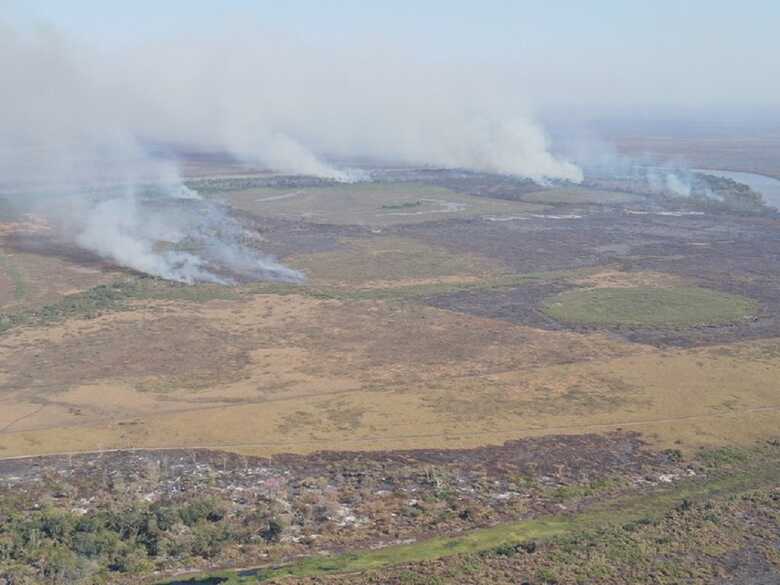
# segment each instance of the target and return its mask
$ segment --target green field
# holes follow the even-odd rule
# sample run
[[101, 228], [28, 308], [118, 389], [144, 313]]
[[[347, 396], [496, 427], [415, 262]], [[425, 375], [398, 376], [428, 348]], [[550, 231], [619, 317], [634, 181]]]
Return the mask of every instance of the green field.
[[549, 298], [544, 303], [544, 311], [556, 320], [581, 324], [625, 326], [674, 327], [728, 323], [748, 318], [756, 312], [757, 304], [748, 298], [698, 287], [661, 288], [638, 287], [634, 288], [598, 288], [569, 290]]

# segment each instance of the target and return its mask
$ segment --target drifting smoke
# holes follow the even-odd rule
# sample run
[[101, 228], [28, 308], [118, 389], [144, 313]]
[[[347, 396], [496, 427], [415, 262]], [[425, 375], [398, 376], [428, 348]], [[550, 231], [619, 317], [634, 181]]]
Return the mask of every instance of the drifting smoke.
[[270, 280], [297, 281], [303, 279], [301, 274], [257, 253], [251, 243], [252, 235], [220, 205], [190, 196], [186, 206], [174, 201], [180, 195], [167, 192], [159, 196], [148, 198], [133, 194], [123, 197], [99, 200], [86, 214], [84, 223], [76, 238], [76, 243], [122, 265], [167, 279], [190, 283], [198, 281], [228, 284], [235, 282], [235, 275], [240, 275], [242, 280]]
[[[665, 190], [679, 196], [690, 197], [692, 189], [690, 180], [679, 172], [664, 171], [660, 171], [663, 182], [662, 186], [657, 190], [661, 191]], [[652, 175], [651, 185], [657, 181], [659, 171], [656, 171], [656, 173]]]
[[31, 40], [16, 37], [9, 31], [2, 31], [0, 57], [4, 91], [0, 95], [0, 181], [15, 208], [45, 217], [61, 238], [124, 266], [164, 278], [189, 283], [197, 281], [231, 283], [238, 274], [248, 279], [300, 280], [303, 276], [256, 252], [248, 232], [217, 203], [206, 201], [182, 184], [175, 164], [149, 156], [136, 133], [116, 107], [118, 97], [107, 78], [101, 75], [90, 54], [49, 32]]
[[697, 195], [708, 197], [714, 196], [706, 184], [697, 179], [697, 175], [684, 161], [678, 160], [659, 161], [655, 156], [629, 156], [619, 153], [613, 145], [602, 140], [588, 131], [573, 131], [570, 125], [566, 130], [567, 134], [562, 141], [561, 151], [583, 169], [587, 182], [620, 181], [613, 186], [635, 192], [686, 197]]
[[431, 68], [364, 51], [330, 54], [298, 48], [276, 39], [262, 41], [158, 46], [108, 56], [79, 45], [50, 30], [23, 36], [0, 27], [0, 69], [4, 77], [0, 98], [0, 181], [20, 208], [42, 214], [71, 242], [130, 268], [177, 281], [232, 282], [234, 275], [295, 281], [303, 276], [256, 252], [258, 241], [221, 205], [201, 198], [183, 185], [175, 165], [150, 155], [144, 145], [163, 143], [228, 152], [246, 162], [282, 172], [313, 175], [340, 181], [362, 180], [361, 172], [331, 162], [353, 159], [467, 169], [545, 179], [583, 180], [579, 167], [551, 155], [544, 131], [530, 119], [516, 89], [499, 77]]
[[189, 144], [215, 145], [242, 159], [285, 172], [307, 174], [348, 181], [361, 178], [354, 171], [328, 162], [334, 160], [372, 160], [376, 162], [466, 169], [545, 179], [582, 180], [580, 168], [551, 154], [545, 133], [532, 119], [522, 98], [522, 90], [511, 83], [511, 76], [424, 65], [409, 59], [387, 57], [397, 51], [352, 50], [324, 52], [301, 48], [270, 37], [259, 40], [233, 39], [229, 46], [200, 44], [174, 52], [158, 47], [149, 48], [149, 56], [130, 61], [144, 64], [141, 72], [127, 71], [135, 79], [152, 76], [166, 80], [161, 84], [145, 84], [142, 99], [148, 107], [143, 118], [132, 123], [148, 136], [164, 132], [166, 138]]

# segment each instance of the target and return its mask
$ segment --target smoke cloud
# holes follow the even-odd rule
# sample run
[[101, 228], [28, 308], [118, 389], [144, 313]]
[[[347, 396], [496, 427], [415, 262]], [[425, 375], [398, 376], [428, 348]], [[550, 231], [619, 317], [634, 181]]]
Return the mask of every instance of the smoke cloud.
[[244, 161], [279, 172], [314, 175], [340, 181], [361, 180], [362, 174], [348, 166], [355, 160], [468, 169], [545, 179], [583, 180], [580, 168], [551, 154], [545, 131], [534, 121], [519, 89], [504, 76], [449, 67], [428, 67], [391, 50], [318, 51], [269, 36], [209, 42], [180, 42], [107, 52], [94, 50], [50, 30], [22, 34], [0, 27], [0, 65], [4, 88], [0, 95], [0, 187], [13, 194], [17, 205], [43, 214], [76, 244], [130, 268], [180, 281], [232, 282], [231, 273], [287, 280], [301, 279], [301, 275], [259, 254], [249, 232], [219, 204], [204, 199], [183, 186], [175, 164], [149, 154], [148, 144], [168, 144], [228, 152]]
[[150, 137], [159, 134], [187, 143], [218, 146], [245, 160], [285, 172], [304, 173], [344, 180], [351, 179], [350, 170], [327, 161], [361, 159], [407, 164], [452, 167], [525, 176], [536, 179], [553, 178], [581, 181], [580, 169], [551, 155], [544, 130], [533, 121], [522, 92], [506, 73], [466, 70], [453, 66], [427, 66], [393, 48], [374, 49], [358, 48], [324, 51], [303, 47], [271, 35], [249, 39], [238, 36], [228, 44], [199, 42], [186, 46], [154, 46], [129, 56], [126, 87], [143, 88], [132, 102], [146, 104], [142, 118], [131, 123]]

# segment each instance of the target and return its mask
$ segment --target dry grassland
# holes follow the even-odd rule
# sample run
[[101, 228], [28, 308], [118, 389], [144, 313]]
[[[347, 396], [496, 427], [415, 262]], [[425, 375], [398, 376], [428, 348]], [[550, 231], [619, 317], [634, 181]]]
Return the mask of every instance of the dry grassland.
[[780, 339], [687, 350], [662, 350], [612, 339], [605, 335], [539, 330], [502, 321], [480, 318], [405, 302], [324, 300], [298, 295], [256, 295], [232, 301], [141, 303], [131, 311], [7, 332], [0, 343], [0, 452], [3, 456], [130, 447], [212, 446], [249, 453], [308, 452], [324, 449], [369, 449], [473, 446], [525, 436], [628, 428], [641, 431], [660, 445], [685, 448], [729, 442], [746, 442], [775, 430], [780, 419], [776, 380], [780, 379]]

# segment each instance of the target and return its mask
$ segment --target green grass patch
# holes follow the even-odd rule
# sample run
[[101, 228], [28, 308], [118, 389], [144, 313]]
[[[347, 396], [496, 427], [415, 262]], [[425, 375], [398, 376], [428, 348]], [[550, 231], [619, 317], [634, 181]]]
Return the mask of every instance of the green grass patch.
[[757, 303], [745, 297], [697, 287], [661, 288], [639, 287], [635, 288], [609, 288], [577, 289], [566, 291], [545, 300], [543, 307], [545, 313], [557, 320], [574, 323], [598, 325], [664, 327], [679, 327], [737, 322], [756, 313]]
[[749, 459], [749, 454], [746, 450], [735, 447], [728, 447], [723, 447], [706, 450], [699, 454], [699, 459], [705, 463], [708, 467], [718, 468], [743, 464]]
[[440, 537], [413, 544], [386, 547], [381, 549], [323, 557], [313, 557], [286, 566], [248, 571], [237, 574], [226, 572], [196, 577], [188, 581], [169, 581], [166, 585], [182, 584], [203, 585], [220, 578], [225, 579], [224, 584], [245, 583], [255, 583], [290, 576], [298, 577], [370, 570], [402, 563], [425, 561], [455, 555], [502, 549], [507, 543], [516, 543], [549, 538], [566, 533], [570, 525], [569, 521], [563, 518], [550, 518], [497, 526], [465, 534], [458, 537]]

